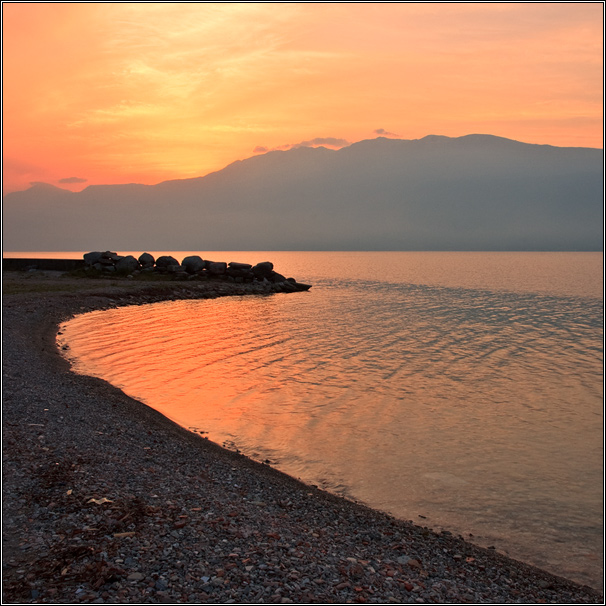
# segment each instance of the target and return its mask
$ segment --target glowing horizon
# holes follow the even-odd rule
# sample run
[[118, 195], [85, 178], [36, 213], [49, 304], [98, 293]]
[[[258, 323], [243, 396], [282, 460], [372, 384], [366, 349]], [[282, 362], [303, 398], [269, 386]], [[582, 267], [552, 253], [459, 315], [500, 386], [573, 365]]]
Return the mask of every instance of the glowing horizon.
[[3, 5], [4, 162], [3, 183], [5, 194], [41, 181], [76, 191], [93, 184], [137, 182], [151, 184], [166, 180], [201, 176], [256, 153], [303, 144], [337, 148], [381, 135], [414, 140], [432, 134], [455, 137], [482, 132], [530, 143], [601, 148], [603, 144], [603, 7], [600, 3], [308, 4], [221, 3], [187, 4], [84, 3], [60, 4], [9, 3]]

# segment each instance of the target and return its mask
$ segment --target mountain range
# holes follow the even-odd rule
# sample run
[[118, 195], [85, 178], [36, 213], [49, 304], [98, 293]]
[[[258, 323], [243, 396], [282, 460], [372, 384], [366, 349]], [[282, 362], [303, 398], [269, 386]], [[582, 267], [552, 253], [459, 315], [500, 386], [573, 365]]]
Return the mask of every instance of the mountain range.
[[156, 185], [124, 184], [90, 186], [76, 193], [46, 184], [36, 184], [27, 190], [8, 194], [3, 198], [3, 249], [7, 251], [62, 250], [520, 250], [603, 250], [603, 150], [529, 144], [490, 135], [470, 135], [454, 138], [434, 135], [415, 140], [381, 138], [361, 141], [339, 150], [305, 147], [270, 152], [232, 163], [223, 169], [198, 178], [166, 181]]

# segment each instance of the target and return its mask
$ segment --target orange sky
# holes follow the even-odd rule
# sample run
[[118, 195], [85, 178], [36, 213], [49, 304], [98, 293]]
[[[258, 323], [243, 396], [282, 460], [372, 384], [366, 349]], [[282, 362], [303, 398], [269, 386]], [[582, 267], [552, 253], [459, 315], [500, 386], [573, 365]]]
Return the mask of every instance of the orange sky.
[[199, 176], [266, 149], [282, 148], [303, 142], [332, 142], [337, 146], [377, 136], [377, 130], [410, 140], [432, 134], [455, 136], [483, 132], [528, 142], [567, 146], [603, 147], [603, 7], [601, 3], [394, 4], [218, 3], [171, 4], [165, 3], [9, 3], [3, 3], [3, 192], [26, 189], [31, 182], [42, 181], [77, 191], [90, 184], [136, 182], [153, 184], [167, 179]]

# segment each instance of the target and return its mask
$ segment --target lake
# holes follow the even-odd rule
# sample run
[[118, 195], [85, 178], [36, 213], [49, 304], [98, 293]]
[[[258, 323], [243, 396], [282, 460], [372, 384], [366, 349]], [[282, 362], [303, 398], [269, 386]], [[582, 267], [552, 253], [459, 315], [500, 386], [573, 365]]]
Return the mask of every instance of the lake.
[[[167, 302], [84, 314], [62, 325], [61, 345], [66, 344], [75, 371], [103, 378], [187, 428], [317, 486], [436, 530], [445, 528], [472, 541], [597, 588], [602, 584], [603, 436], [603, 253], [359, 252], [202, 252], [203, 259], [256, 263], [270, 259], [278, 272], [314, 286], [308, 293]], [[189, 253], [171, 253], [179, 260]]]

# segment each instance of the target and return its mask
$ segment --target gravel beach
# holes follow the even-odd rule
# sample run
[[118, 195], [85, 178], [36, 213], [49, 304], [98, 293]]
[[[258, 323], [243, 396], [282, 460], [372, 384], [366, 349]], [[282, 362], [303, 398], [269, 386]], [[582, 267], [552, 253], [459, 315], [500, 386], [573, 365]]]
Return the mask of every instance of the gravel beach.
[[205, 298], [246, 293], [247, 285], [226, 283], [150, 283], [69, 278], [50, 273], [3, 272], [3, 603], [476, 603], [604, 603], [601, 593], [466, 542], [446, 532], [439, 534], [316, 489], [189, 432], [104, 381], [72, 373], [55, 344], [58, 323], [84, 311], [188, 297]]

